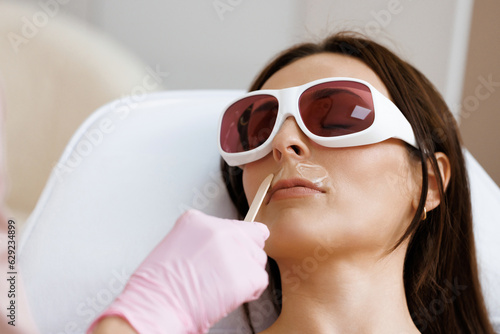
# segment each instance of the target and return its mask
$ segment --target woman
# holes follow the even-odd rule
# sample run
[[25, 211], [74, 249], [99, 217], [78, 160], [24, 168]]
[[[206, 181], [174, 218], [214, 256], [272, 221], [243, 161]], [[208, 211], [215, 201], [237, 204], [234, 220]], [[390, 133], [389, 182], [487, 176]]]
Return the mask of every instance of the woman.
[[[228, 178], [230, 194], [242, 215], [247, 209], [243, 188], [251, 198], [255, 191], [255, 182], [265, 174], [279, 169], [280, 159], [287, 155], [297, 159], [313, 160], [327, 169], [332, 180], [333, 205], [322, 203], [310, 210], [300, 206], [313, 207], [316, 195], [294, 206], [285, 201], [274, 206], [263, 206], [257, 219], [269, 227], [271, 234], [266, 244], [266, 252], [279, 263], [271, 262], [274, 283], [280, 291], [279, 273], [293, 272], [289, 257], [294, 254], [296, 263], [310, 255], [320, 240], [335, 248], [331, 255], [331, 267], [323, 271], [322, 266], [299, 284], [296, 294], [310, 293], [307, 298], [313, 298], [315, 293], [332, 296], [324, 309], [315, 310], [320, 318], [331, 317], [340, 323], [361, 312], [364, 318], [381, 307], [381, 302], [400, 293], [392, 302], [400, 312], [407, 303], [405, 314], [400, 314], [401, 324], [411, 316], [416, 327], [424, 333], [492, 333], [479, 284], [474, 247], [469, 189], [457, 128], [452, 115], [438, 92], [420, 72], [379, 44], [347, 33], [339, 33], [318, 44], [303, 44], [285, 51], [266, 67], [256, 79], [249, 90], [276, 89], [300, 85], [319, 78], [344, 76], [365, 79], [393, 101], [412, 126], [419, 149], [393, 139], [373, 145], [348, 148], [322, 148], [306, 137], [291, 119], [286, 121], [274, 139], [271, 155], [243, 166], [243, 175], [224, 164], [225, 175], [236, 175]], [[299, 309], [301, 298], [293, 299], [293, 283], [281, 286], [284, 299], [282, 313], [275, 326], [288, 314], [287, 302], [291, 309]], [[322, 227], [296, 223], [299, 214], [308, 216], [308, 221], [321, 222]], [[379, 298], [372, 306], [366, 298]], [[389, 279], [393, 290], [384, 290]], [[315, 286], [323, 286], [322, 291], [314, 291]], [[395, 321], [387, 319], [386, 328]], [[398, 193], [391, 185], [404, 190]], [[370, 294], [385, 291], [381, 296]], [[345, 193], [352, 197], [344, 200]], [[410, 323], [407, 332], [412, 332]], [[375, 285], [379, 279], [381, 286]]]
[[[270, 173], [276, 175], [257, 217], [271, 231], [264, 248], [269, 258], [271, 285], [280, 314], [276, 322], [262, 333], [419, 333], [493, 333], [484, 303], [477, 275], [468, 181], [455, 122], [438, 92], [420, 72], [377, 43], [348, 33], [339, 33], [318, 44], [303, 44], [287, 50], [270, 63], [255, 80], [250, 90], [267, 90], [251, 94], [227, 109], [221, 128], [221, 152], [226, 162], [223, 167], [230, 194], [241, 215], [246, 213], [261, 181]], [[229, 311], [238, 305], [233, 300], [225, 310]], [[242, 301], [255, 298], [250, 291]]]

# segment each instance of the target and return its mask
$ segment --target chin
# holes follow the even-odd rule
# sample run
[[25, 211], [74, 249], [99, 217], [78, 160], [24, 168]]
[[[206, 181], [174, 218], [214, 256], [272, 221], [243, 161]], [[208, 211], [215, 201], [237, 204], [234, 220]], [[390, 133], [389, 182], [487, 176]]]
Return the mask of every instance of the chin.
[[319, 203], [302, 198], [295, 198], [293, 199], [283, 200], [271, 202], [261, 209], [257, 216], [257, 220], [266, 224], [271, 224], [277, 222], [282, 222], [286, 224], [296, 223], [301, 224], [314, 224], [314, 222], [325, 217], [326, 210], [325, 205], [319, 204]]
[[292, 220], [282, 219], [266, 223], [270, 231], [270, 237], [266, 240], [265, 249], [264, 249], [269, 256], [277, 260], [289, 257], [296, 257], [301, 258], [306, 257], [313, 253], [315, 249], [319, 246], [327, 245], [332, 243], [331, 235], [340, 235], [335, 231], [331, 230], [325, 231], [324, 227], [325, 223], [314, 224], [314, 221], [318, 222], [318, 220], [300, 220], [296, 219]]

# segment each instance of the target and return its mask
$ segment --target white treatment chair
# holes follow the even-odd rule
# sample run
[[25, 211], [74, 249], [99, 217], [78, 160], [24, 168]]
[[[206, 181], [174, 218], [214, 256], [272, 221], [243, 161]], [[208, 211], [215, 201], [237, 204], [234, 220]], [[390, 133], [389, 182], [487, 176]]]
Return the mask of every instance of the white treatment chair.
[[[42, 333], [83, 333], [89, 324], [120, 292], [133, 271], [154, 247], [168, 232], [179, 215], [191, 207], [219, 217], [233, 218], [237, 216], [228, 196], [219, 171], [219, 157], [216, 143], [218, 118], [223, 107], [242, 91], [173, 91], [146, 95], [131, 108], [117, 100], [99, 109], [86, 120], [72, 138], [52, 174], [33, 213], [28, 220], [21, 242], [20, 271], [34, 320]], [[483, 286], [493, 321], [500, 325], [500, 244], [498, 240], [500, 236], [500, 190], [471, 156], [467, 154], [471, 180], [479, 260], [481, 267]], [[211, 333], [238, 333], [244, 328], [245, 317], [240, 307], [212, 329]], [[260, 318], [253, 321], [258, 331], [274, 321], [275, 313], [271, 312], [265, 296], [251, 307], [260, 308]]]

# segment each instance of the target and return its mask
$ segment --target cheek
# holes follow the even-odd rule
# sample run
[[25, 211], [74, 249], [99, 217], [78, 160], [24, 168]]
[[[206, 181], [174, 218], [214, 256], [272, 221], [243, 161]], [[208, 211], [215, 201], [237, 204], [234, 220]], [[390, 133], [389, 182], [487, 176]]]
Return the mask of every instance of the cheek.
[[[389, 204], [391, 201], [404, 202], [412, 201], [418, 189], [418, 176], [413, 165], [405, 154], [399, 150], [392, 153], [390, 149], [384, 149], [389, 145], [381, 146], [370, 150], [365, 150], [364, 154], [353, 155], [344, 159], [349, 167], [345, 170], [344, 177], [347, 188], [351, 185], [359, 192], [360, 199], [360, 205], [367, 204], [366, 202], [373, 202], [377, 203], [384, 202]], [[361, 202], [362, 197], [365, 201]]]
[[251, 178], [248, 172], [246, 172], [246, 166], [243, 170], [242, 179], [245, 196], [246, 196], [248, 202], [249, 197], [253, 197], [255, 193], [250, 185], [251, 185], [252, 182], [250, 182]]
[[242, 178], [245, 195], [249, 204], [249, 206], [257, 192], [259, 185], [260, 185], [259, 180], [261, 180], [264, 178], [261, 178], [258, 166], [253, 163], [247, 165], [243, 167], [243, 174]]
[[374, 150], [370, 151], [366, 150], [362, 155], [354, 155], [344, 157], [344, 167], [349, 166], [349, 168], [338, 169], [336, 181], [337, 199], [337, 206], [346, 220], [346, 224], [353, 234], [369, 236], [379, 238], [379, 241], [397, 239], [402, 234], [413, 217], [414, 213], [413, 202], [419, 195], [418, 174], [407, 156], [397, 151], [393, 154], [387, 154], [387, 150], [382, 154]]

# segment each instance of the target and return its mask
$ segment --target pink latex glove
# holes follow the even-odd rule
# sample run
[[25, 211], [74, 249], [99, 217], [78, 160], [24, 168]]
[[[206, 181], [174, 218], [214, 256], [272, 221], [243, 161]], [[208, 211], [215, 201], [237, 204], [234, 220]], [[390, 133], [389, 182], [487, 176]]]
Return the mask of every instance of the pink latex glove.
[[92, 324], [87, 333], [91, 332], [96, 323], [105, 316], [120, 316], [126, 319], [137, 332], [146, 334], [159, 333], [204, 333], [216, 322], [245, 302], [257, 299], [268, 285], [268, 275], [264, 268], [268, 258], [263, 250], [265, 241], [269, 235], [267, 227], [262, 224], [216, 218], [191, 209], [182, 215], [169, 233], [143, 262], [130, 278], [124, 290], [104, 313]]

